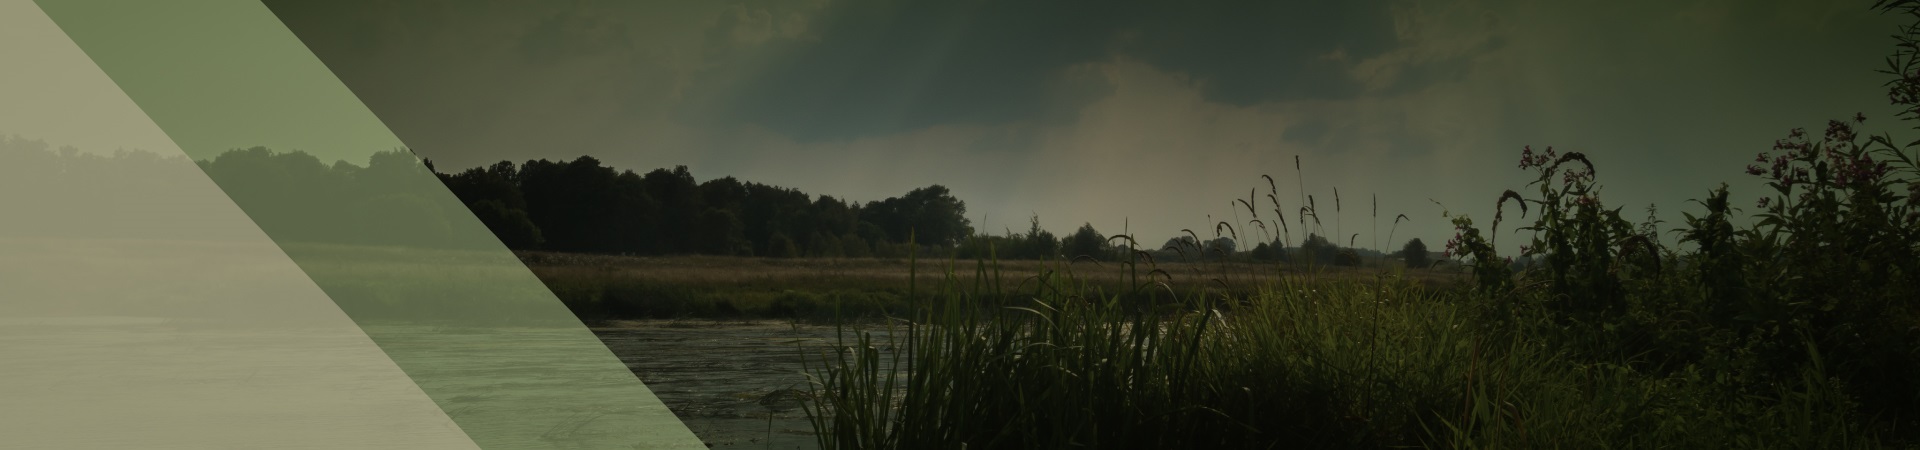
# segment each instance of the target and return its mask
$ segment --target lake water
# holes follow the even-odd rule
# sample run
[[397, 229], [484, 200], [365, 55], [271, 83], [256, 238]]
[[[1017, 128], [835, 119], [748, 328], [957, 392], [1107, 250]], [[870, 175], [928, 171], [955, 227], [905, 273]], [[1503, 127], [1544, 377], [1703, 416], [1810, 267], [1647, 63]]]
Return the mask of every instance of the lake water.
[[[550, 421], [533, 420], [543, 415], [569, 419], [596, 411], [505, 409], [529, 404], [592, 405], [612, 382], [580, 384], [577, 378], [540, 376], [568, 371], [569, 355], [522, 355], [525, 366], [505, 367], [471, 354], [543, 346], [513, 344], [557, 339], [571, 333], [527, 330], [470, 335], [427, 328], [380, 331], [393, 351], [408, 351], [426, 371], [460, 372], [463, 376], [404, 375], [366, 337], [351, 327], [321, 330], [188, 328], [159, 318], [87, 318], [0, 322], [0, 379], [9, 380], [0, 397], [37, 407], [0, 409], [0, 442], [50, 444], [25, 447], [81, 446], [171, 448], [169, 443], [205, 443], [206, 438], [169, 430], [205, 430], [210, 423], [230, 424], [232, 430], [298, 430], [292, 436], [247, 432], [223, 437], [239, 447], [338, 444], [360, 447], [426, 448], [467, 440], [448, 417], [460, 417], [488, 428], [538, 427], [515, 435], [539, 436]], [[836, 348], [834, 327], [765, 321], [738, 323], [656, 321], [625, 323], [592, 331], [701, 440], [715, 449], [814, 449], [817, 442], [795, 391], [807, 391], [803, 350], [816, 359]], [[578, 445], [555, 448], [610, 448], [593, 437], [637, 435], [612, 429], [634, 422], [583, 420]], [[79, 435], [49, 432], [78, 423], [94, 423], [124, 432]], [[443, 416], [421, 392], [421, 388], [444, 393], [452, 404]], [[550, 396], [547, 402], [505, 401], [516, 395]], [[646, 412], [634, 411], [600, 412], [609, 418]]]
[[[817, 369], [822, 353], [836, 349], [836, 331], [833, 327], [769, 321], [747, 322], [654, 322], [649, 321], [594, 329], [595, 334], [701, 439], [716, 449], [816, 449], [817, 445], [811, 424], [789, 389], [806, 392], [809, 380], [804, 374], [808, 363]], [[884, 340], [884, 333], [876, 333], [876, 341]]]

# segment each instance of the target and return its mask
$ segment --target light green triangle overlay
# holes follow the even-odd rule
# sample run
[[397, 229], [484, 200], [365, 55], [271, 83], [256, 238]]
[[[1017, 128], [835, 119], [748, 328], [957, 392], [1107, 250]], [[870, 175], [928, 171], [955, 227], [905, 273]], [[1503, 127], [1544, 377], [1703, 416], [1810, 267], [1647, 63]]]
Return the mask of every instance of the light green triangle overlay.
[[[347, 183], [287, 173], [207, 172], [221, 188], [481, 448], [706, 448], [663, 404], [428, 172], [412, 165]], [[259, 146], [282, 152], [300, 149], [326, 163], [342, 160], [366, 167], [373, 153], [401, 148], [402, 144], [262, 3], [244, 0], [161, 2], [35, 0], [40, 7], [190, 158], [212, 161], [231, 150]]]

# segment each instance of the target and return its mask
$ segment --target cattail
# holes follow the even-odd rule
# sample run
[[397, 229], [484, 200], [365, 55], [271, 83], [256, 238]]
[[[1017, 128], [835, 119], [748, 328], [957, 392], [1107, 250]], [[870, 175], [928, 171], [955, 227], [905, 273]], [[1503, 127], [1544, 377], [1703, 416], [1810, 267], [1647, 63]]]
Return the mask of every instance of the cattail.
[[1309, 205], [1307, 209], [1308, 214], [1314, 219], [1317, 228], [1323, 225], [1317, 214], [1317, 206], [1313, 196], [1309, 195], [1307, 197]]
[[1257, 213], [1251, 205], [1251, 202], [1257, 200], [1257, 198], [1255, 195], [1255, 190], [1250, 188], [1249, 192], [1249, 196], [1247, 200], [1242, 203], [1247, 207], [1254, 218], [1258, 219]]
[[[1296, 179], [1299, 189], [1298, 191], [1301, 196], [1302, 203], [1308, 203], [1309, 196], [1304, 193], [1304, 174], [1301, 167], [1299, 154], [1295, 156], [1296, 168]], [[1304, 217], [1301, 218], [1303, 227], [1304, 227]]]
[[1392, 246], [1392, 237], [1397, 230], [1397, 226], [1400, 221], [1404, 219], [1409, 220], [1405, 214], [1400, 214], [1396, 216], [1396, 217], [1390, 229], [1388, 244]]

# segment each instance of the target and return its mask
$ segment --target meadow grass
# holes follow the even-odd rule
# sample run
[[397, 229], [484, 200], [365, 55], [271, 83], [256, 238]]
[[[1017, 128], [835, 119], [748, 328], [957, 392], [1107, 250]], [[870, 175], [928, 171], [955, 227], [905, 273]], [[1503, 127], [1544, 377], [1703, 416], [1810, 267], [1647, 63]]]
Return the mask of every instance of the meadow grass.
[[[1028, 304], [995, 309], [971, 304], [966, 273], [946, 272], [929, 277], [937, 281], [914, 319], [842, 328], [841, 352], [812, 356], [813, 398], [808, 410], [823, 449], [1242, 448], [1871, 448], [1850, 415], [1849, 405], [1817, 367], [1804, 372], [1804, 383], [1765, 393], [1735, 395], [1707, 374], [1692, 370], [1662, 375], [1634, 369], [1632, 361], [1580, 362], [1567, 360], [1544, 338], [1479, 320], [1479, 307], [1464, 290], [1427, 288], [1395, 272], [1371, 280], [1298, 274], [1278, 277], [1245, 302], [1193, 292], [1161, 298], [1177, 310], [1132, 307], [1118, 297], [1075, 297], [1036, 288]], [[1066, 285], [1084, 282], [1063, 274], [1049, 282]]]
[[[832, 321], [836, 312], [849, 317], [905, 316], [910, 309], [907, 299], [911, 272], [936, 272], [946, 268], [943, 262], [880, 258], [765, 258], [702, 256], [647, 257], [539, 252], [518, 252], [524, 264], [582, 319], [594, 323], [608, 320], [698, 318], [705, 319], [772, 318]], [[1167, 274], [1156, 279], [1177, 287], [1197, 286], [1213, 293], [1241, 297], [1253, 295], [1264, 280], [1274, 280], [1285, 274], [1274, 265], [1249, 262], [1171, 262], [1157, 265]], [[978, 280], [990, 292], [974, 297], [978, 301], [1018, 302], [1013, 293], [1030, 290], [1041, 281], [1032, 275], [1059, 264], [1051, 261], [1001, 261], [996, 267], [1001, 273], [1022, 275]], [[1065, 266], [1087, 291], [1126, 292], [1132, 280], [1124, 263], [1081, 261]], [[1419, 281], [1436, 287], [1465, 281], [1459, 274], [1441, 271], [1417, 271]], [[1325, 271], [1324, 277], [1370, 278], [1376, 268], [1351, 267]], [[1006, 293], [999, 300], [991, 292]]]

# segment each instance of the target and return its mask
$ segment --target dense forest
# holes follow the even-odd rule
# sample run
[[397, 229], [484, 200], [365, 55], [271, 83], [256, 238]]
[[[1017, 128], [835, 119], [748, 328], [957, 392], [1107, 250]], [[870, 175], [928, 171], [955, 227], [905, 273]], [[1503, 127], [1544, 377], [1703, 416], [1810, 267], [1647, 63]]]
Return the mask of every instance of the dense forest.
[[[569, 162], [531, 160], [517, 165], [509, 161], [448, 174], [428, 166], [510, 249], [641, 255], [715, 255], [785, 257], [903, 257], [911, 244], [963, 258], [1039, 259], [1070, 258], [1116, 259], [1125, 256], [1124, 241], [1084, 224], [1071, 234], [1059, 236], [1041, 227], [1039, 217], [1033, 217], [1027, 230], [994, 235], [974, 228], [966, 217], [966, 204], [938, 183], [882, 200], [863, 203], [725, 177], [698, 182], [685, 166], [640, 173], [608, 167], [593, 157], [583, 156]], [[1362, 257], [1378, 258], [1382, 254], [1343, 248], [1317, 235], [1310, 235], [1299, 249], [1290, 249], [1282, 242], [1262, 243], [1250, 249], [1236, 249], [1234, 238], [1222, 236], [1204, 240], [1181, 235], [1155, 248], [1144, 240], [1136, 247], [1165, 260], [1205, 260], [1223, 258], [1282, 260], [1293, 254], [1330, 264], [1357, 265]]]
[[787, 257], [871, 256], [904, 253], [909, 241], [935, 248], [952, 248], [972, 233], [964, 203], [939, 184], [913, 190], [902, 196], [862, 203], [727, 177], [698, 182], [685, 166], [640, 173], [608, 167], [593, 157], [583, 156], [568, 162], [533, 160], [517, 165], [508, 161], [451, 174], [434, 172], [505, 244], [514, 249], [640, 255], [677, 255], [688, 254]]

